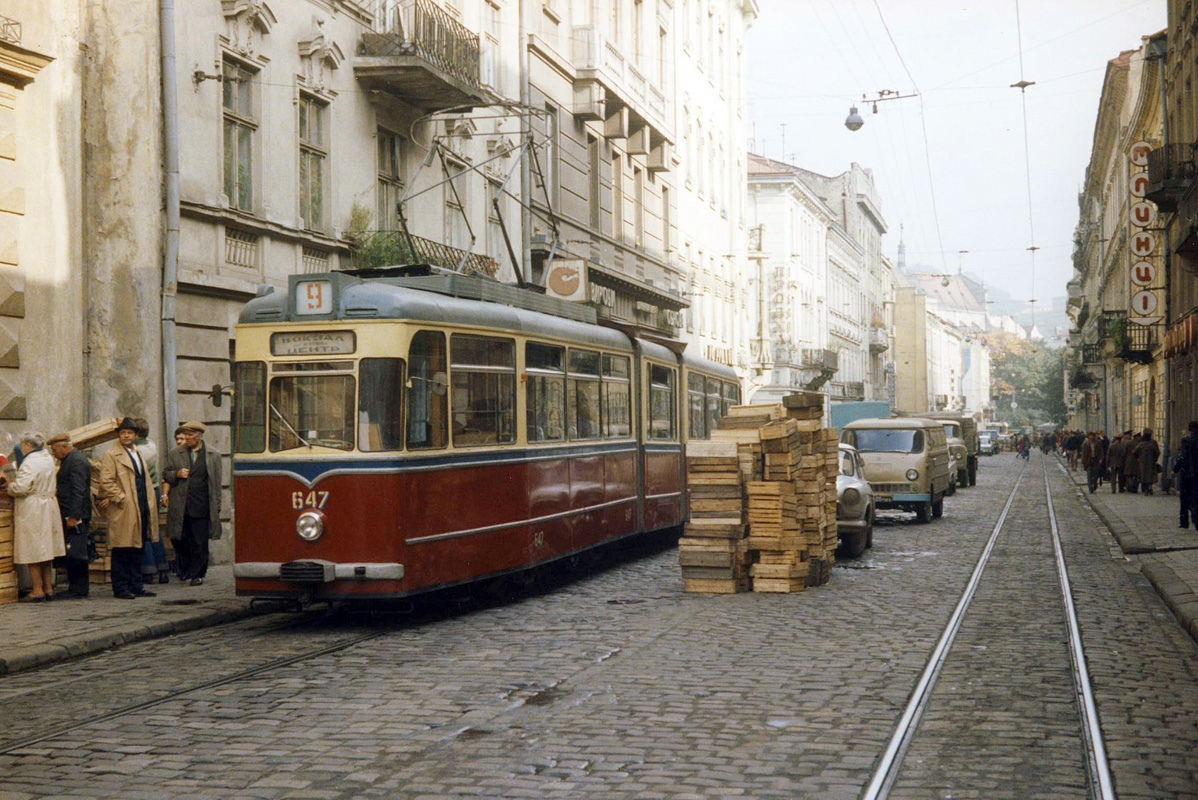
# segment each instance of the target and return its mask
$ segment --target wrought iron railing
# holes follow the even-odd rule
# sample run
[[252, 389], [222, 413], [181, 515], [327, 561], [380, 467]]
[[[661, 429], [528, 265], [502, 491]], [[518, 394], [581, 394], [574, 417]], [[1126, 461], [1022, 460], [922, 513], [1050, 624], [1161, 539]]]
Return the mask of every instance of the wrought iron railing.
[[8, 42], [15, 45], [20, 43], [22, 33], [21, 24], [17, 21], [0, 15], [0, 40]]
[[802, 365], [806, 367], [813, 367], [826, 370], [836, 371], [838, 368], [838, 355], [836, 351], [830, 349], [818, 348], [805, 348], [802, 352]]
[[363, 37], [359, 45], [360, 55], [380, 57], [415, 55], [449, 75], [473, 87], [480, 86], [480, 37], [469, 30], [431, 0], [376, 0], [372, 9], [373, 33]]
[[418, 236], [408, 236], [402, 231], [365, 231], [353, 236], [350, 261], [353, 269], [374, 269], [390, 266], [400, 266], [416, 264], [428, 264], [450, 270], [480, 273], [493, 277], [498, 270], [499, 264], [489, 256], [470, 252]]
[[1148, 154], [1148, 191], [1150, 196], [1163, 191], [1175, 191], [1182, 189], [1194, 180], [1196, 172], [1193, 146], [1188, 143], [1170, 143], [1154, 149]]

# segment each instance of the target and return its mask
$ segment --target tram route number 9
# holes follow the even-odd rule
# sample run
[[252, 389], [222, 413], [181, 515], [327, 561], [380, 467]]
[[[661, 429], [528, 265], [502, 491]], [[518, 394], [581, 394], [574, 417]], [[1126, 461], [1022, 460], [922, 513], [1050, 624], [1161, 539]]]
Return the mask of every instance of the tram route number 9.
[[291, 503], [294, 510], [301, 510], [305, 508], [324, 509], [329, 498], [330, 493], [326, 491], [312, 491], [305, 493], [301, 491], [292, 492], [291, 499]]

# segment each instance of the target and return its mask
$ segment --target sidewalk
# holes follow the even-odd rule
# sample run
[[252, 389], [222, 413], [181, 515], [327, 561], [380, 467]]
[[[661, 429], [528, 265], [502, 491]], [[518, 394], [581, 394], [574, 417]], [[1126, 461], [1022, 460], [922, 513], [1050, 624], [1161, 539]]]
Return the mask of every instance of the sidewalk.
[[0, 676], [130, 643], [223, 623], [261, 612], [250, 610], [250, 599], [235, 597], [231, 564], [211, 566], [203, 586], [193, 587], [172, 577], [171, 583], [147, 585], [147, 589], [157, 593], [157, 597], [122, 600], [114, 598], [109, 584], [92, 584], [89, 600], [57, 600], [46, 603], [11, 604], [0, 606]]
[[1198, 641], [1198, 530], [1179, 528], [1178, 498], [1176, 494], [1163, 494], [1157, 485], [1155, 494], [1151, 496], [1130, 493], [1112, 494], [1109, 484], [1104, 484], [1093, 494], [1088, 493], [1085, 474], [1080, 468], [1069, 474], [1096, 512], [1113, 534], [1125, 556], [1140, 569], [1187, 632]]

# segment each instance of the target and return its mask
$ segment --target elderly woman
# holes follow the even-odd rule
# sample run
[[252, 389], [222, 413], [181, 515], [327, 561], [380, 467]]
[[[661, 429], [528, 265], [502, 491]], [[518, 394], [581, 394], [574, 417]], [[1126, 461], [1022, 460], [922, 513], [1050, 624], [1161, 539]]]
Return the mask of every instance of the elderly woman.
[[14, 498], [14, 562], [28, 565], [33, 590], [21, 602], [35, 602], [54, 599], [52, 559], [65, 555], [65, 542], [57, 499], [56, 464], [50, 453], [45, 450], [45, 441], [42, 433], [28, 432], [21, 435], [18, 446], [24, 457], [14, 478], [5, 486], [6, 492]]

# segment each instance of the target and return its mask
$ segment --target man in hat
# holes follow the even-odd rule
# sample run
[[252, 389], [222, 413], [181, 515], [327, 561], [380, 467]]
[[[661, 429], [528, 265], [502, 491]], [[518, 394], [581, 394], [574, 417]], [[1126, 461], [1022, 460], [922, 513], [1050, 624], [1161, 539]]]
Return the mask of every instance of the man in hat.
[[140, 570], [143, 542], [157, 538], [158, 520], [152, 485], [147, 466], [135, 446], [138, 429], [133, 419], [126, 417], [118, 424], [118, 441], [104, 453], [101, 461], [99, 483], [100, 508], [106, 512], [108, 541], [111, 559], [111, 571], [114, 596], [120, 599], [133, 599], [137, 597], [152, 597], [156, 594], [144, 588]]
[[209, 555], [209, 540], [220, 538], [221, 463], [220, 454], [205, 445], [203, 438], [206, 428], [205, 423], [192, 421], [181, 425], [185, 437], [184, 444], [175, 448], [168, 454], [162, 476], [169, 485], [167, 527], [168, 534], [175, 543], [181, 577], [194, 586], [202, 585], [207, 571]]
[[87, 459], [80, 451], [74, 449], [69, 434], [59, 433], [49, 438], [46, 443], [52, 454], [59, 462], [56, 493], [64, 531], [68, 540], [81, 538], [84, 545], [81, 557], [70, 548], [63, 560], [69, 583], [69, 591], [58, 593], [59, 599], [86, 599], [89, 595], [89, 581], [88, 542], [91, 511], [91, 495], [90, 491], [91, 469]]

